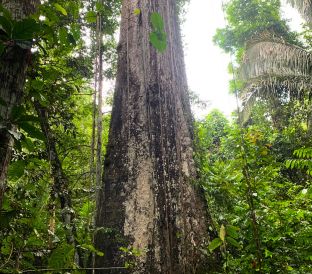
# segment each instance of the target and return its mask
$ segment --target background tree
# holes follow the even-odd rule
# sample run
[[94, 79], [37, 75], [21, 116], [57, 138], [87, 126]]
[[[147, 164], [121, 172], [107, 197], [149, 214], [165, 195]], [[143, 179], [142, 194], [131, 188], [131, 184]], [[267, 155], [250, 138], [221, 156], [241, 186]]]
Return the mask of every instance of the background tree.
[[[0, 98], [1, 102], [0, 107], [0, 210], [3, 202], [3, 198], [6, 188], [6, 184], [7, 170], [11, 159], [12, 149], [14, 145], [14, 135], [17, 136], [16, 127], [12, 122], [12, 113], [14, 108], [20, 104], [23, 96], [23, 91], [27, 67], [31, 61], [31, 51], [30, 53], [32, 35], [35, 30], [30, 28], [34, 27], [34, 23], [26, 19], [30, 14], [34, 13], [39, 2], [38, 0], [26, 1], [22, 1], [16, 0], [12, 1], [0, 0], [1, 23], [0, 30], [1, 30], [0, 51]], [[22, 30], [23, 24], [26, 24], [26, 31]], [[27, 24], [30, 29], [27, 30]]]

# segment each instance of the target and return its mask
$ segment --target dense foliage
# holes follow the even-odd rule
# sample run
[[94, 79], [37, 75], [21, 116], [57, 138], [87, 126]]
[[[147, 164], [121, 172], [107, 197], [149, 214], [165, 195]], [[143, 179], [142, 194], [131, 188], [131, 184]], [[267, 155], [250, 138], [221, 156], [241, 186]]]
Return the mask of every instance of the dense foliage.
[[[11, 132], [15, 140], [14, 151], [8, 174], [8, 187], [0, 216], [0, 273], [23, 273], [44, 268], [51, 269], [50, 273], [62, 273], [79, 268], [92, 267], [92, 254], [102, 255], [102, 251], [94, 249], [93, 242], [94, 229], [93, 224], [97, 187], [94, 183], [93, 156], [90, 143], [94, 134], [94, 107], [99, 108], [93, 98], [98, 17], [102, 18], [103, 41], [102, 48], [106, 65], [104, 74], [108, 78], [114, 79], [116, 67], [116, 43], [114, 37], [118, 24], [121, 1], [48, 0], [42, 3], [37, 13], [21, 22], [14, 21], [8, 12], [1, 7], [0, 13], [0, 54], [4, 53], [10, 41], [15, 41], [18, 46], [32, 51], [22, 104], [14, 109], [12, 121], [19, 129]], [[213, 240], [202, 251], [209, 261], [211, 257], [218, 258], [220, 273], [312, 273], [312, 191], [311, 184], [312, 164], [311, 111], [310, 90], [289, 99], [287, 86], [274, 86], [275, 96], [258, 96], [252, 105], [244, 124], [237, 113], [231, 122], [217, 110], [212, 111], [206, 118], [195, 123], [196, 142], [196, 160], [198, 167], [198, 182], [204, 190], [211, 222], [209, 234]], [[267, 31], [276, 35], [293, 46], [300, 46], [310, 53], [312, 48], [311, 30], [307, 25], [302, 35], [290, 31], [286, 21], [280, 17], [280, 0], [231, 0], [226, 8], [228, 27], [217, 31], [215, 41], [222, 49], [235, 55], [235, 65], [230, 68], [238, 78], [231, 82], [232, 92], [243, 93], [245, 81], [238, 77], [248, 43], [253, 43]], [[162, 18], [155, 12], [151, 17], [151, 28], [150, 41], [160, 52], [166, 49], [166, 35]], [[103, 143], [107, 139], [110, 114], [104, 113]], [[139, 257], [136, 251], [125, 247], [124, 252]], [[178, 2], [179, 12], [183, 14], [184, 0]], [[139, 16], [140, 10], [136, 9], [133, 16]], [[130, 261], [125, 267], [131, 267]]]
[[[243, 103], [243, 115], [234, 122], [229, 122], [219, 112], [215, 111], [208, 115], [206, 119], [197, 123], [198, 141], [198, 151], [197, 158], [200, 167], [201, 183], [205, 188], [209, 211], [213, 221], [213, 229], [218, 236], [209, 244], [208, 253], [221, 253], [223, 265], [223, 273], [311, 273], [311, 204], [310, 149], [312, 140], [310, 134], [311, 85], [308, 80], [299, 91], [299, 78], [287, 74], [292, 68], [293, 63], [287, 57], [290, 51], [299, 63], [307, 60], [302, 56], [296, 55], [295, 50], [303, 42], [306, 52], [311, 50], [311, 40], [304, 38], [299, 42], [297, 33], [290, 32], [285, 21], [280, 18], [280, 1], [253, 1], [232, 0], [226, 7], [228, 26], [217, 31], [215, 41], [220, 47], [234, 55], [236, 62], [231, 68], [236, 78], [231, 84], [232, 91], [242, 97], [247, 96], [256, 98]], [[294, 49], [287, 50], [275, 53], [277, 41]], [[268, 46], [267, 55], [254, 53], [258, 49], [253, 45]], [[241, 76], [244, 69], [249, 73], [247, 79]], [[260, 72], [253, 79], [250, 70]], [[306, 38], [310, 36], [311, 30], [306, 28]], [[289, 77], [286, 83], [280, 80], [284, 77]], [[276, 61], [270, 58], [270, 54], [275, 57], [280, 59]], [[286, 63], [279, 62], [284, 58]], [[282, 67], [285, 63], [289, 68]]]

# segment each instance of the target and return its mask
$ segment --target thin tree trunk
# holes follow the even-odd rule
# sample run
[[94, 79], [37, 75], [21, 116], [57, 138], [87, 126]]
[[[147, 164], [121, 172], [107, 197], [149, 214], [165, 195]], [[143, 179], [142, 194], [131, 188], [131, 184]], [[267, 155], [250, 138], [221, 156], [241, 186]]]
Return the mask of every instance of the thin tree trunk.
[[[25, 81], [26, 72], [31, 53], [30, 50], [22, 49], [15, 45], [7, 47], [4, 53], [0, 57], [0, 100], [1, 98], [0, 107], [0, 209], [1, 211], [6, 185], [7, 171], [11, 159], [12, 149], [14, 145], [14, 140], [12, 136], [12, 133], [16, 132], [16, 128], [12, 122], [12, 112], [13, 108], [19, 105], [23, 97], [23, 89]], [[0, 4], [9, 11], [10, 11], [14, 20], [22, 20], [34, 12], [36, 7], [41, 2], [38, 0], [0, 0]]]
[[77, 237], [77, 232], [76, 227], [74, 223], [74, 215], [72, 206], [71, 195], [69, 188], [69, 181], [63, 170], [61, 162], [60, 162], [56, 148], [56, 142], [52, 132], [49, 125], [47, 113], [46, 109], [39, 104], [39, 102], [35, 102], [35, 107], [40, 121], [41, 129], [45, 137], [45, 144], [48, 157], [51, 167], [51, 173], [53, 180], [53, 184], [51, 192], [51, 197], [54, 203], [59, 199], [60, 202], [61, 214], [67, 241], [67, 243], [74, 245], [76, 249], [77, 255], [77, 260], [80, 266], [82, 257], [79, 253], [79, 249], [77, 249], [78, 243], [76, 239]]
[[[103, 186], [100, 193], [97, 208], [96, 225], [98, 229], [96, 236], [96, 248], [104, 250], [105, 256], [96, 258], [96, 266], [123, 266], [128, 256], [124, 257], [119, 247], [138, 250], [141, 256], [133, 258], [136, 266], [128, 272], [135, 273], [189, 274], [198, 272], [202, 259], [199, 249], [204, 242], [207, 234], [207, 219], [203, 197], [193, 184], [196, 172], [193, 157], [192, 117], [188, 97], [182, 46], [175, 1], [169, 0], [124, 0], [123, 3], [117, 79], [107, 153], [104, 164]], [[167, 50], [160, 55], [149, 43], [150, 23], [150, 16], [152, 12], [159, 12], [164, 19], [167, 38]], [[139, 8], [141, 12], [139, 16], [134, 15], [135, 8]]]
[[103, 97], [103, 46], [102, 19], [100, 15], [98, 15], [97, 20], [98, 20], [98, 24], [97, 43], [97, 48], [98, 68], [97, 72], [98, 80], [98, 84], [97, 82], [98, 88], [97, 94], [98, 96], [98, 105], [97, 126], [97, 139], [96, 162], [96, 187], [100, 186], [101, 185], [102, 173], [102, 141], [103, 117], [102, 111]]

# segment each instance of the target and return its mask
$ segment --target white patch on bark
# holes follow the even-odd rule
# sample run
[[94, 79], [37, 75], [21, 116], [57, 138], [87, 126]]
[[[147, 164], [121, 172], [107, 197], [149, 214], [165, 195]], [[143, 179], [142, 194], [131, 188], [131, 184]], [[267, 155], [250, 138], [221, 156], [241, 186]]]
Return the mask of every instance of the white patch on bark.
[[145, 159], [141, 161], [141, 168], [137, 176], [135, 189], [131, 193], [127, 198], [124, 204], [125, 208], [125, 215], [124, 234], [134, 239], [134, 241], [131, 246], [132, 247], [141, 251], [141, 256], [137, 259], [142, 263], [146, 261], [146, 252], [149, 245], [152, 237], [151, 233], [153, 228], [154, 206], [154, 200], [152, 188], [152, 164], [150, 159]]

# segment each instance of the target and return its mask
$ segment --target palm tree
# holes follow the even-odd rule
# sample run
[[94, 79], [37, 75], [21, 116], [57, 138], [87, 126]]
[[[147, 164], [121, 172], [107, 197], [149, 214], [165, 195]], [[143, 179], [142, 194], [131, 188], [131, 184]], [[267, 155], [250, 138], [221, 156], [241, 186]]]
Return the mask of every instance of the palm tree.
[[312, 54], [303, 48], [286, 42], [281, 38], [271, 32], [267, 31], [256, 38], [252, 39], [247, 45], [240, 72], [240, 77], [244, 82], [244, 87], [240, 95], [243, 105], [243, 120], [249, 117], [250, 108], [258, 98], [273, 99], [284, 97], [285, 100], [291, 100], [295, 98], [301, 98], [303, 94], [312, 92]]
[[[245, 120], [250, 116], [250, 108], [259, 97], [273, 99], [280, 98], [283, 92], [289, 100], [300, 97], [305, 93], [310, 93], [312, 90], [312, 54], [303, 48], [286, 42], [280, 37], [270, 31], [264, 31], [262, 34], [252, 38], [247, 45], [241, 68], [241, 78], [245, 83], [243, 90], [240, 95], [243, 105], [242, 119]], [[310, 27], [312, 22], [312, 0], [287, 0], [293, 7], [297, 8], [307, 22]]]

